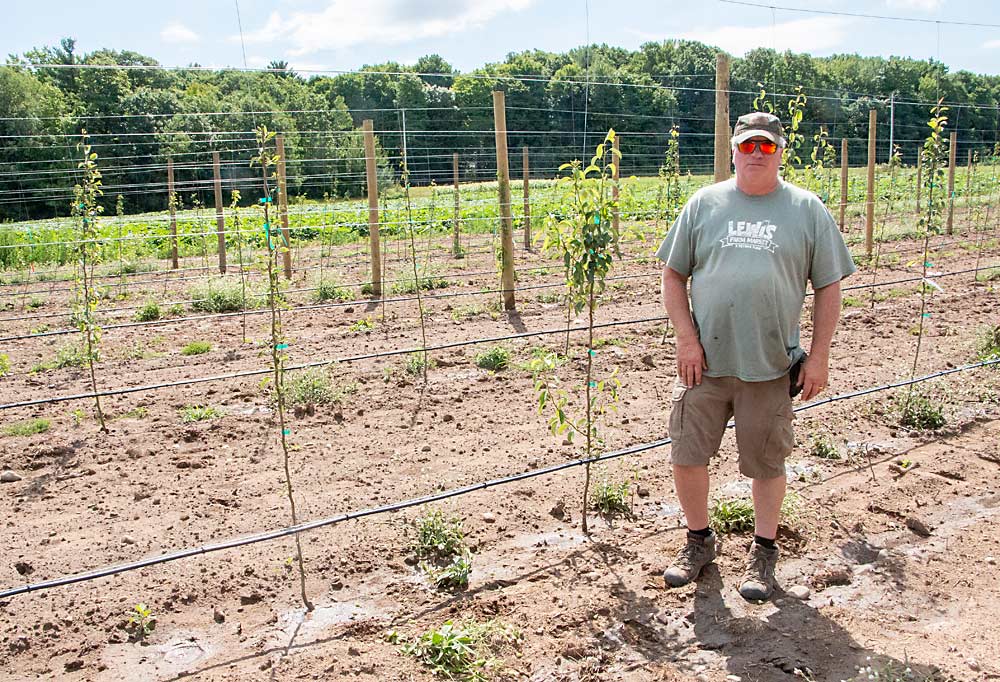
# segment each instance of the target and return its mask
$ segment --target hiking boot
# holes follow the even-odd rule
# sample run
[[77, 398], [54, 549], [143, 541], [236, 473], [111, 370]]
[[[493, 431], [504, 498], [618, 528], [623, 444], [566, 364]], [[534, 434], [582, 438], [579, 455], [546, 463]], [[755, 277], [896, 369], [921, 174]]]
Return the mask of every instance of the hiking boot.
[[691, 533], [687, 533], [687, 542], [679, 551], [673, 562], [663, 573], [666, 584], [673, 587], [680, 587], [694, 580], [700, 573], [704, 567], [715, 559], [717, 555], [717, 536], [713, 531], [709, 536], [703, 537]]
[[749, 601], [764, 601], [770, 598], [775, 586], [775, 568], [779, 555], [778, 548], [769, 549], [753, 541], [749, 554], [747, 566], [744, 572], [739, 589], [740, 595]]

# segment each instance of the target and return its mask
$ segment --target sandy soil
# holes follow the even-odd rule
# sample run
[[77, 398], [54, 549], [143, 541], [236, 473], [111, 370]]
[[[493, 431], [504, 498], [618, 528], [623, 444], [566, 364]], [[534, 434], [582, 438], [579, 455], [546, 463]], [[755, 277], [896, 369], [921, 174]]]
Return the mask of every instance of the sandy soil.
[[[667, 590], [659, 574], [684, 539], [667, 464], [668, 447], [594, 467], [598, 477], [633, 478], [632, 518], [591, 518], [591, 538], [580, 531], [581, 468], [534, 478], [434, 505], [462, 517], [474, 559], [468, 590], [436, 592], [412, 560], [410, 522], [426, 510], [419, 508], [337, 524], [302, 535], [308, 591], [318, 609], [306, 615], [299, 599], [292, 539], [247, 546], [0, 601], [0, 679], [153, 680], [432, 679], [430, 672], [385, 639], [390, 630], [410, 638], [449, 619], [499, 619], [522, 632], [496, 676], [523, 680], [847, 680], [862, 666], [899, 666], [965, 681], [1000, 679], [999, 479], [1000, 373], [986, 368], [943, 378], [934, 389], [946, 399], [947, 426], [932, 432], [898, 427], [888, 391], [801, 412], [788, 476], [801, 501], [798, 517], [783, 527], [779, 593], [771, 604], [747, 604], [735, 591], [750, 537], [726, 536], [721, 557], [694, 586]], [[110, 432], [101, 434], [85, 400], [4, 411], [4, 425], [39, 416], [52, 420], [47, 434], [0, 437], [0, 466], [21, 479], [0, 485], [0, 584], [5, 588], [288, 525], [289, 519], [273, 405], [258, 376], [106, 398]], [[581, 449], [552, 436], [536, 411], [531, 375], [516, 367], [492, 374], [474, 365], [480, 345], [438, 351], [427, 384], [404, 373], [402, 356], [338, 363], [332, 372], [344, 398], [291, 419], [292, 473], [301, 519], [316, 519], [556, 464], [580, 456]], [[143, 385], [266, 367], [266, 316], [249, 317], [250, 343], [243, 343], [239, 316], [106, 331], [97, 375], [101, 389]], [[609, 450], [665, 437], [674, 348], [660, 321], [600, 329], [596, 365], [601, 376], [618, 368], [623, 385], [619, 410], [603, 426]], [[915, 283], [878, 289], [896, 292], [873, 306], [847, 307], [833, 350], [830, 396], [898, 380], [911, 371], [920, 302]], [[420, 346], [420, 331], [414, 301], [285, 312], [292, 363]], [[930, 300], [917, 375], [959, 366], [974, 358], [976, 331], [1000, 318], [996, 284], [976, 283], [966, 274], [943, 278]], [[427, 299], [428, 345], [564, 327], [555, 288], [521, 292], [516, 315], [490, 309], [496, 295]], [[88, 385], [81, 369], [27, 373], [70, 338], [45, 337], [8, 343], [14, 371], [0, 382], [0, 403], [83, 392]], [[598, 322], [659, 317], [657, 265], [633, 258], [620, 266], [605, 298]], [[712, 468], [714, 496], [745, 495], [731, 433]], [[957, 240], [941, 239], [932, 269], [947, 273], [971, 267], [976, 257]], [[913, 277], [920, 244], [897, 241], [884, 249], [904, 251], [897, 270], [880, 269], [878, 282]], [[143, 642], [133, 642], [124, 627], [134, 605], [142, 602], [156, 615], [157, 627]], [[557, 373], [578, 399], [583, 379], [584, 335], [576, 333], [570, 362]], [[524, 362], [534, 347], [562, 348], [563, 334], [509, 341], [515, 362]], [[810, 435], [832, 434], [843, 458], [823, 461], [810, 455]], [[195, 404], [215, 406], [224, 416], [204, 422], [182, 423], [179, 410]], [[473, 292], [495, 285], [491, 275], [470, 275], [438, 293]], [[133, 291], [133, 299], [184, 297], [181, 282]], [[557, 281], [558, 269], [524, 274], [519, 287]], [[187, 357], [179, 350], [193, 339], [212, 342], [210, 353]], [[336, 266], [342, 281], [363, 279], [362, 264]], [[492, 272], [485, 255], [464, 261], [466, 272]], [[28, 332], [32, 321], [4, 323], [4, 336]], [[69, 300], [56, 291], [40, 311], [56, 311]], [[366, 315], [376, 323], [370, 333], [350, 331]], [[869, 271], [852, 276], [847, 286], [871, 282]], [[455, 271], [442, 242], [440, 268]], [[356, 250], [343, 249], [341, 262], [357, 261]], [[630, 250], [648, 258], [650, 245]]]

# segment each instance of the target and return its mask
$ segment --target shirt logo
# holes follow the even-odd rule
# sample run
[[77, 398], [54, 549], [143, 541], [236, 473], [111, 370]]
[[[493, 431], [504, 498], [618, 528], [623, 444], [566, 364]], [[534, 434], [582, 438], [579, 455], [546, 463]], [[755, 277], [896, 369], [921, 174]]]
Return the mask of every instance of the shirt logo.
[[780, 246], [774, 242], [773, 238], [778, 226], [775, 225], [768, 220], [751, 222], [751, 221], [730, 221], [728, 223], [728, 233], [726, 237], [720, 240], [721, 248], [733, 247], [744, 249], [763, 250], [772, 253]]

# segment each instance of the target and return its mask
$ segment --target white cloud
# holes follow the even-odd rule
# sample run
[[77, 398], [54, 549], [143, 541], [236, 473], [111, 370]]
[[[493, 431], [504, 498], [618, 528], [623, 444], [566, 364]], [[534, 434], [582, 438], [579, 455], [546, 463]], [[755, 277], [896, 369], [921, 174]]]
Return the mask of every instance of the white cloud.
[[500, 13], [524, 10], [537, 0], [428, 0], [418, 3], [407, 0], [372, 0], [361, 5], [349, 0], [328, 0], [328, 6], [317, 12], [292, 12], [286, 15], [274, 11], [260, 30], [245, 34], [245, 42], [259, 44], [281, 43], [288, 45], [287, 54], [291, 57], [298, 57], [325, 50], [348, 48], [363, 44], [399, 44], [421, 39], [436, 38], [483, 26]]
[[982, 49], [995, 49], [1000, 48], [1000, 40], [991, 40], [982, 44]]
[[161, 30], [160, 34], [161, 40], [169, 44], [174, 44], [195, 43], [200, 41], [198, 34], [180, 22], [174, 21], [169, 23]]
[[914, 10], [926, 12], [934, 12], [943, 6], [945, 0], [886, 0], [887, 7], [891, 9]]
[[780, 51], [807, 52], [811, 53], [836, 48], [842, 45], [847, 37], [847, 32], [853, 20], [842, 17], [813, 17], [772, 24], [749, 26], [745, 24], [693, 30], [674, 36], [658, 36], [659, 40], [675, 38], [699, 41], [709, 45], [717, 46], [734, 55], [740, 56], [755, 48], [772, 48]]

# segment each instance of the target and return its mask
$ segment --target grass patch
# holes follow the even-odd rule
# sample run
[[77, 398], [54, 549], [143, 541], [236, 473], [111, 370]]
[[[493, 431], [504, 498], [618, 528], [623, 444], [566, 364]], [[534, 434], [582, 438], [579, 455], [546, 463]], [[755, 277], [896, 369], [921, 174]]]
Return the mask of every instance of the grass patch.
[[472, 304], [471, 305], [457, 306], [451, 312], [450, 316], [453, 321], [458, 322], [478, 317], [488, 313], [487, 309], [480, 305]]
[[508, 368], [510, 364], [511, 355], [510, 350], [503, 346], [498, 345], [479, 353], [475, 357], [475, 362], [478, 367], [492, 371], [501, 371]]
[[9, 357], [6, 353], [0, 353], [0, 377], [7, 375], [10, 372], [11, 368]]
[[352, 382], [343, 386], [336, 386], [327, 368], [310, 368], [294, 372], [286, 384], [286, 393], [289, 404], [294, 405], [313, 405], [328, 404], [340, 401], [346, 396], [357, 392], [357, 384]]
[[243, 294], [242, 285], [239, 281], [215, 280], [195, 285], [190, 289], [189, 295], [192, 300], [191, 305], [192, 310], [202, 312], [215, 313], [234, 312], [243, 310], [245, 301]]
[[977, 274], [976, 277], [976, 282], [986, 282], [1000, 280], [1000, 269], [996, 268], [982, 271]]
[[135, 316], [135, 320], [141, 322], [145, 322], [157, 320], [161, 318], [161, 310], [157, 301], [149, 301], [137, 310]]
[[182, 348], [181, 353], [182, 355], [189, 356], [204, 354], [211, 351], [211, 343], [204, 341], [193, 341]]
[[49, 420], [42, 418], [27, 420], [11, 424], [4, 427], [3, 433], [8, 436], [28, 436], [47, 432], [50, 428], [50, 424]]
[[865, 307], [866, 303], [857, 297], [848, 295], [842, 298], [842, 307], [846, 308], [853, 307]]
[[922, 391], [914, 389], [907, 397], [905, 393], [895, 397], [895, 402], [899, 415], [899, 423], [903, 426], [919, 430], [941, 428], [948, 422], [944, 412], [943, 401], [934, 400], [932, 396]]
[[46, 304], [45, 300], [37, 297], [33, 297], [27, 302], [26, 307], [30, 310], [35, 310], [42, 307]]
[[210, 406], [190, 405], [180, 409], [181, 420], [186, 423], [204, 421], [218, 418], [223, 416], [222, 412]]
[[[433, 290], [449, 287], [449, 281], [438, 275], [431, 273], [419, 275], [420, 290]], [[417, 290], [416, 282], [412, 279], [406, 279], [393, 284], [391, 291], [394, 294], [415, 294]]]

